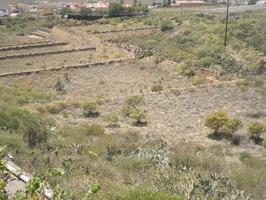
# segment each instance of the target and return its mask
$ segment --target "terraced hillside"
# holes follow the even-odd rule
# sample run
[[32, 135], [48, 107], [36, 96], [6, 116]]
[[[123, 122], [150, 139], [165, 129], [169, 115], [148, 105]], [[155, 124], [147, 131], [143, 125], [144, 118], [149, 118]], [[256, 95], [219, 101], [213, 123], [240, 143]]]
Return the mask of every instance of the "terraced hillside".
[[[190, 11], [161, 9], [146, 17], [105, 19], [94, 22], [60, 21], [42, 40], [55, 43], [62, 42], [67, 44], [60, 45], [0, 51], [0, 56], [57, 51], [90, 47], [96, 48], [87, 51], [66, 52], [0, 60], [0, 95], [0, 146], [6, 145], [6, 149], [14, 158], [14, 162], [30, 173], [43, 176], [61, 199], [80, 199], [85, 198], [113, 200], [159, 199], [171, 200], [204, 199], [234, 199], [241, 200], [266, 198], [265, 146], [266, 102], [266, 88], [264, 50], [264, 13], [247, 13], [235, 15], [230, 25], [230, 39], [228, 48], [222, 47], [223, 31], [223, 19], [221, 15], [206, 14]], [[212, 131], [206, 121], [220, 116]], [[260, 131], [259, 137], [250, 134], [255, 131]], [[141, 30], [135, 30], [136, 27], [146, 27]], [[216, 128], [220, 123], [224, 126]], [[242, 28], [248, 32], [241, 32]]]

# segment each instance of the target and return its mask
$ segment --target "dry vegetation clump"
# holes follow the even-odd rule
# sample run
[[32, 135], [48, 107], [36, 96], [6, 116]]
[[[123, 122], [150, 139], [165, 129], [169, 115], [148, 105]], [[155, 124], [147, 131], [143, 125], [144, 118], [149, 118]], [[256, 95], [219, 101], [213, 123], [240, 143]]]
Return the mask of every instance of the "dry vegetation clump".
[[105, 116], [105, 121], [109, 124], [106, 126], [111, 127], [119, 127], [119, 117], [117, 113], [113, 112], [114, 113], [111, 113]]
[[161, 85], [153, 85], [151, 89], [152, 92], [156, 92], [163, 91], [163, 86]]
[[131, 114], [131, 112], [135, 110], [137, 107], [143, 103], [143, 97], [141, 96], [135, 95], [137, 96], [132, 96], [127, 98], [125, 101], [122, 111], [122, 114], [127, 117]]

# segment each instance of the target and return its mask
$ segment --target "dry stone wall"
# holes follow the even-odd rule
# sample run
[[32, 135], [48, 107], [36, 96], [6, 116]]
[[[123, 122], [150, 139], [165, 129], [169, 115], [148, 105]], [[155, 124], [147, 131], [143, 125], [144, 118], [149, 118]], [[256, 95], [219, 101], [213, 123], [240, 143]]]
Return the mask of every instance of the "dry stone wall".
[[57, 51], [50, 51], [34, 53], [19, 54], [3, 56], [0, 56], [0, 60], [3, 60], [17, 58], [21, 58], [37, 56], [49, 55], [54, 54], [52, 55], [56, 54], [60, 54], [73, 52], [84, 51], [92, 50], [96, 50], [96, 48], [94, 47], [86, 47], [84, 48], [72, 49]]
[[114, 30], [100, 31], [95, 31], [91, 33], [95, 34], [99, 34], [108, 33], [123, 32], [134, 31], [143, 30], [152, 29], [156, 29], [159, 27], [157, 26], [151, 26], [149, 27], [139, 27], [127, 29]]
[[64, 69], [77, 68], [87, 68], [93, 66], [104, 65], [108, 64], [119, 63], [127, 61], [132, 60], [132, 58], [127, 58], [123, 59], [116, 59], [104, 61], [97, 62], [87, 63], [72, 65], [65, 66], [59, 67], [44, 68], [35, 70], [20, 71], [16, 72], [11, 72], [0, 74], [0, 78], [3, 77], [13, 76], [28, 75], [30, 74], [43, 72], [48, 71], [59, 71]]
[[0, 47], [0, 51], [16, 50], [25, 49], [34, 48], [47, 47], [58, 46], [62, 45], [66, 45], [69, 43], [67, 42], [45, 42], [43, 43], [39, 43], [27, 44], [12, 46]]

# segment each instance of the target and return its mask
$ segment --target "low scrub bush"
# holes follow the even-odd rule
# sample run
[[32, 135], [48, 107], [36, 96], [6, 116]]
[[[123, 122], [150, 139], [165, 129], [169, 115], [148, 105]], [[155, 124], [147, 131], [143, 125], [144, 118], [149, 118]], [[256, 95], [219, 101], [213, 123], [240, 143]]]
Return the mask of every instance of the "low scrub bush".
[[251, 124], [250, 124], [248, 128], [248, 135], [250, 139], [255, 140], [253, 141], [257, 144], [261, 144], [262, 141], [261, 134], [265, 132], [266, 130], [266, 129], [265, 125], [255, 122]]
[[242, 127], [242, 122], [238, 119], [228, 119], [228, 121], [222, 126], [221, 131], [222, 132], [226, 134], [228, 134], [232, 135], [238, 130]]
[[182, 63], [178, 69], [177, 69], [180, 73], [181, 75], [189, 77], [189, 78], [194, 76], [195, 74], [195, 72], [190, 65], [183, 63], [183, 65]]
[[0, 85], [0, 94], [1, 92], [0, 101], [2, 101], [7, 102], [12, 105], [17, 104], [37, 103], [46, 103], [51, 101], [52, 99], [52, 95], [49, 93], [32, 89], [32, 86], [27, 85], [23, 87], [21, 86], [16, 86], [16, 85], [11, 87], [5, 86]]
[[63, 93], [67, 90], [65, 90], [65, 85], [63, 81], [62, 80], [58, 80], [55, 85], [55, 91]]
[[88, 126], [84, 126], [79, 130], [81, 131], [87, 136], [100, 136], [104, 135], [105, 131], [103, 127], [101, 125], [97, 124], [93, 124]]
[[174, 39], [176, 44], [177, 48], [190, 48], [194, 47], [197, 43], [197, 38], [195, 36], [191, 35], [187, 34], [189, 35], [176, 35]]
[[31, 113], [28, 111], [19, 109], [15, 107], [9, 107], [0, 111], [0, 129], [3, 130], [13, 131], [17, 131], [23, 127], [25, 117], [30, 115]]
[[192, 79], [191, 84], [195, 86], [205, 84], [209, 82], [209, 81], [206, 77], [201, 75], [202, 76], [196, 76]]
[[140, 105], [141, 105], [142, 102], [143, 104], [143, 96], [135, 95], [136, 96], [132, 96], [126, 99], [123, 107], [122, 112], [124, 116], [129, 117], [129, 116], [132, 112], [133, 111]]
[[266, 148], [266, 139], [264, 139], [262, 143], [263, 147]]
[[42, 143], [45, 143], [47, 140], [51, 131], [50, 132], [50, 128], [51, 122], [43, 118], [38, 115], [34, 114], [29, 114], [25, 116], [23, 122], [23, 127], [24, 139], [25, 141], [28, 145], [28, 147], [33, 148]]
[[133, 119], [134, 120], [134, 124], [137, 126], [144, 125], [146, 125], [147, 121], [146, 120], [146, 112], [138, 109], [136, 109], [132, 111], [129, 115], [129, 117]]
[[152, 92], [156, 92], [163, 91], [163, 86], [161, 85], [153, 85], [151, 88], [151, 90]]
[[160, 30], [164, 32], [167, 31], [174, 29], [174, 24], [169, 20], [164, 20], [166, 21], [162, 21], [160, 26]]
[[229, 118], [228, 113], [224, 112], [215, 112], [208, 115], [205, 120], [205, 126], [212, 129], [213, 131], [212, 135], [209, 135], [212, 137], [217, 139], [226, 138], [232, 140], [233, 134], [242, 127], [242, 122], [238, 119]]
[[210, 114], [206, 117], [205, 122], [205, 126], [212, 129], [215, 132], [213, 133], [217, 133], [226, 123], [229, 119], [228, 117], [228, 113], [224, 112], [215, 112]]
[[47, 104], [43, 105], [38, 107], [37, 110], [41, 113], [47, 113], [47, 112], [51, 114], [57, 114], [61, 112], [68, 107], [67, 106], [66, 104], [62, 102], [63, 103], [59, 102], [61, 103]]
[[85, 117], [95, 117], [99, 116], [99, 112], [97, 110], [97, 104], [94, 102], [87, 102], [83, 104], [82, 107], [83, 113]]
[[30, 113], [29, 111], [18, 109], [14, 107], [10, 107], [5, 110], [0, 111], [0, 129], [3, 130], [11, 132], [20, 133], [24, 135], [24, 139], [28, 146], [32, 148], [37, 146], [39, 144], [47, 141], [50, 131], [49, 129], [52, 124], [52, 122], [36, 114]]
[[108, 126], [113, 127], [117, 127], [118, 126], [119, 118], [117, 114], [115, 113], [111, 113], [105, 116], [105, 120], [108, 124]]

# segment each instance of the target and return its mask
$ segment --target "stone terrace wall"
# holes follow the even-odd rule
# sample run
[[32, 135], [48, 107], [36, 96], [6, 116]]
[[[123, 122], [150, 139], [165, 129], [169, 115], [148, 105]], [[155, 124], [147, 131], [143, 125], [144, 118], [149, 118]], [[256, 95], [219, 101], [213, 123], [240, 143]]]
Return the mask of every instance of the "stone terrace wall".
[[39, 56], [55, 54], [60, 54], [73, 52], [84, 51], [92, 50], [96, 50], [96, 48], [94, 47], [86, 47], [84, 48], [72, 49], [57, 51], [50, 51], [34, 53], [19, 54], [3, 56], [0, 57], [0, 60], [3, 60], [17, 58], [23, 58], [28, 57]]
[[133, 31], [144, 30], [152, 29], [156, 29], [159, 27], [157, 26], [152, 26], [148, 27], [139, 27], [127, 29], [113, 30], [101, 31], [97, 31], [91, 32], [94, 34], [108, 33], [123, 32]]
[[27, 44], [12, 46], [0, 47], [0, 51], [15, 50], [26, 49], [33, 48], [48, 47], [55, 46], [66, 45], [69, 43], [67, 42], [42, 42], [44, 43], [39, 43]]
[[0, 79], [1, 77], [16, 76], [23, 75], [27, 75], [35, 73], [43, 72], [48, 71], [59, 71], [64, 69], [77, 68], [89, 68], [87, 67], [102, 65], [115, 63], [119, 63], [131, 60], [134, 60], [131, 58], [127, 58], [123, 59], [116, 59], [99, 62], [85, 63], [81, 64], [71, 65], [59, 67], [43, 68], [44, 69], [30, 70], [24, 71], [12, 72], [0, 74]]

